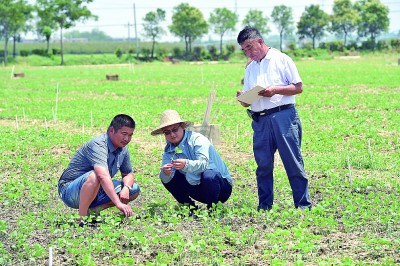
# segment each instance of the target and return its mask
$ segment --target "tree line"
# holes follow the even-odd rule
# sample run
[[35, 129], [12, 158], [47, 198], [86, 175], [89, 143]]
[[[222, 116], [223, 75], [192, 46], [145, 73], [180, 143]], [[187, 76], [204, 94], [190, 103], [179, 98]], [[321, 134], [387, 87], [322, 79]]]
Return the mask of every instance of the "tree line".
[[[258, 28], [263, 35], [270, 33], [270, 20], [278, 30], [280, 38], [280, 49], [282, 50], [284, 37], [294, 34], [301, 40], [307, 39], [312, 41], [312, 48], [315, 49], [316, 42], [328, 32], [342, 36], [344, 47], [351, 34], [356, 33], [359, 38], [367, 38], [371, 43], [371, 48], [375, 49], [377, 36], [389, 30], [389, 8], [377, 0], [334, 0], [334, 3], [331, 16], [322, 10], [318, 4], [307, 5], [299, 20], [295, 23], [293, 17], [293, 11], [290, 6], [282, 5], [275, 6], [272, 10], [270, 16], [266, 16], [260, 9], [250, 9], [242, 22], [242, 26], [252, 26]], [[1, 0], [0, 5], [0, 39], [4, 39], [4, 62], [7, 63], [8, 49], [8, 43], [12, 38], [15, 52], [15, 44], [20, 38], [21, 34], [29, 32], [35, 32], [47, 41], [47, 51], [49, 51], [49, 44], [52, 35], [59, 31], [60, 39], [61, 66], [64, 64], [63, 37], [63, 31], [74, 26], [79, 22], [97, 18], [86, 6], [95, 0], [37, 0], [34, 5], [27, 4], [27, 0]], [[182, 3], [173, 8], [172, 23], [168, 26], [168, 30], [185, 43], [185, 55], [189, 56], [192, 52], [192, 45], [194, 41], [211, 32], [219, 36], [219, 53], [223, 53], [223, 40], [227, 33], [235, 31], [239, 21], [238, 14], [226, 8], [216, 8], [211, 12], [208, 20], [205, 19], [201, 10], [186, 3]], [[167, 19], [165, 10], [158, 8], [154, 11], [148, 12], [143, 19], [143, 26], [144, 36], [152, 43], [150, 52], [153, 59], [156, 41], [168, 31], [160, 25]]]

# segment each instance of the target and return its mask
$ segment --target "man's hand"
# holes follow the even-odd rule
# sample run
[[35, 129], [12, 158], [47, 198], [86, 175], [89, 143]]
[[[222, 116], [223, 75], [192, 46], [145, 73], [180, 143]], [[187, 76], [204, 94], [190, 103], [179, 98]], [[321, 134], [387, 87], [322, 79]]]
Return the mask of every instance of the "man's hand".
[[130, 206], [125, 204], [121, 202], [116, 205], [116, 206], [119, 210], [123, 212], [127, 218], [133, 215], [133, 212]]
[[257, 94], [260, 96], [267, 97], [271, 97], [276, 94], [276, 90], [273, 86], [269, 86], [267, 87], [263, 90], [262, 90]]
[[125, 185], [120, 192], [119, 195], [119, 197], [122, 203], [127, 204], [129, 201], [129, 190]]
[[[238, 101], [241, 105], [245, 107], [249, 107], [251, 105], [244, 102], [238, 100]], [[237, 91], [236, 96], [237, 97], [244, 93], [243, 91]]]
[[173, 167], [172, 163], [168, 163], [168, 164], [163, 165], [161, 169], [166, 175], [171, 175], [172, 171], [172, 167]]
[[180, 170], [183, 169], [186, 164], [186, 159], [175, 159], [177, 160], [172, 160], [172, 164], [173, 166], [176, 170]]

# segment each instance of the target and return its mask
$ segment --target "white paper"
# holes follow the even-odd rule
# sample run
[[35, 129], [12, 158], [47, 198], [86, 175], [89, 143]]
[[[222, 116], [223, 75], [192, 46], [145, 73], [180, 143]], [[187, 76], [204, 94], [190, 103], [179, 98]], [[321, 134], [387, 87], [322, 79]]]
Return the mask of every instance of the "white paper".
[[253, 103], [254, 101], [259, 99], [263, 97], [264, 96], [259, 96], [258, 93], [259, 92], [262, 90], [264, 90], [264, 88], [260, 86], [256, 86], [254, 87], [248, 91], [245, 92], [237, 97], [237, 100], [249, 104]]

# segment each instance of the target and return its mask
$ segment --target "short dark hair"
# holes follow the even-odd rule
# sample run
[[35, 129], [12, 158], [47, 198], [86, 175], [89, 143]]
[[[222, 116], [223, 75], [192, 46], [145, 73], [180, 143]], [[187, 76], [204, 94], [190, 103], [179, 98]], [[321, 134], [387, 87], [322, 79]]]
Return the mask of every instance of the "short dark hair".
[[239, 45], [249, 39], [263, 39], [258, 29], [254, 27], [246, 26], [244, 29], [239, 32], [237, 39], [237, 41]]
[[119, 114], [115, 116], [111, 122], [109, 128], [112, 127], [113, 127], [115, 131], [117, 131], [123, 127], [125, 126], [131, 128], [135, 129], [135, 122], [131, 116], [124, 114]]

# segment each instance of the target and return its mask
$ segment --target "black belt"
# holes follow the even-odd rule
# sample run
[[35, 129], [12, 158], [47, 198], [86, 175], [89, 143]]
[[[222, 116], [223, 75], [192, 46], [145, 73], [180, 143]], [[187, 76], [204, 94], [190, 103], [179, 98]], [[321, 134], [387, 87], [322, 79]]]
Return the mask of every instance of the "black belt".
[[255, 112], [248, 109], [247, 110], [248, 116], [254, 120], [252, 121], [258, 122], [258, 120], [259, 116], [263, 116], [272, 114], [283, 110], [291, 108], [295, 106], [294, 104], [286, 104], [288, 105], [283, 105], [276, 107], [264, 110], [259, 112]]

